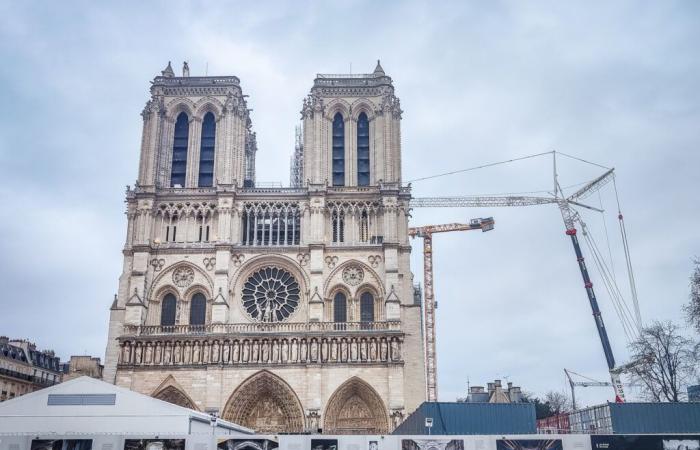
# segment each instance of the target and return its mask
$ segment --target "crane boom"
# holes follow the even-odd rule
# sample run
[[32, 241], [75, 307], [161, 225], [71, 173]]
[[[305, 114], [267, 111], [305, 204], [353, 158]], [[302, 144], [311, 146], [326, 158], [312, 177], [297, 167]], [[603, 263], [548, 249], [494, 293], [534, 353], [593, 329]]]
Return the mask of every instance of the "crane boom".
[[511, 196], [453, 196], [451, 197], [419, 197], [410, 199], [410, 207], [496, 207], [527, 206], [557, 203], [556, 199], [552, 197]]
[[436, 343], [435, 314], [436, 305], [434, 296], [433, 277], [432, 242], [432, 234], [455, 231], [483, 230], [483, 232], [493, 230], [495, 223], [492, 217], [485, 219], [472, 219], [469, 224], [455, 223], [423, 226], [423, 227], [410, 227], [407, 234], [411, 237], [418, 237], [423, 238], [424, 272], [424, 303], [423, 307], [425, 332], [424, 339], [424, 346], [426, 366], [425, 372], [426, 376], [427, 401], [437, 401], [437, 376]]

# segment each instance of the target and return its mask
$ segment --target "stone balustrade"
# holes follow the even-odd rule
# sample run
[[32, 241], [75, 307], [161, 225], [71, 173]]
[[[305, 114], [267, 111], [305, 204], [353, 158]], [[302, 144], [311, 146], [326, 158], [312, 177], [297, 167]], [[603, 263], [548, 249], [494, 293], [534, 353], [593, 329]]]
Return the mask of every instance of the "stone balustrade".
[[315, 336], [311, 334], [298, 336], [267, 335], [263, 332], [256, 336], [217, 334], [150, 334], [130, 335], [126, 334], [119, 338], [120, 350], [118, 365], [123, 367], [174, 366], [229, 365], [318, 364], [382, 364], [403, 362], [402, 353], [403, 333], [378, 334], [368, 330], [356, 329], [349, 333]]
[[341, 333], [354, 332], [366, 333], [377, 332], [400, 332], [400, 322], [394, 321], [384, 322], [303, 322], [253, 323], [220, 324], [163, 326], [157, 325], [124, 325], [123, 336], [183, 335], [198, 334], [224, 334], [228, 335], [235, 334], [266, 334], [271, 333], [275, 334], [322, 333], [337, 332]]

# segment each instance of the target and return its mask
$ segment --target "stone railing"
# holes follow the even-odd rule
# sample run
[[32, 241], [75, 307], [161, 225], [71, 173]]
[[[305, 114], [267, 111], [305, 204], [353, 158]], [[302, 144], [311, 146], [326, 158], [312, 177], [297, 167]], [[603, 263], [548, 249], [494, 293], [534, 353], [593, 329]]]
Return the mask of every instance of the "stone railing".
[[193, 367], [211, 365], [232, 366], [251, 365], [302, 364], [394, 364], [403, 362], [402, 351], [403, 335], [362, 335], [358, 333], [341, 336], [336, 335], [297, 337], [266, 336], [184, 335], [121, 336], [120, 343], [119, 366], [123, 368], [140, 368], [168, 366]]
[[211, 334], [234, 335], [287, 334], [312, 333], [360, 333], [385, 332], [389, 331], [400, 332], [400, 323], [392, 320], [387, 322], [310, 322], [252, 323], [226, 324], [188, 325], [161, 326], [157, 325], [124, 325], [123, 336], [153, 336], [162, 335], [166, 336], [179, 335], [207, 335]]

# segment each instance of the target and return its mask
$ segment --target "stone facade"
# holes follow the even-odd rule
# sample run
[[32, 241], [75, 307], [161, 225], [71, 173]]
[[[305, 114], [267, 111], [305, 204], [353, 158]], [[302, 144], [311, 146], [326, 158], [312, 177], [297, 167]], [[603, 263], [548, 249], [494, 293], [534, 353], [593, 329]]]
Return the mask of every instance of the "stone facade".
[[263, 432], [387, 433], [426, 398], [420, 304], [414, 300], [408, 234], [410, 188], [401, 184], [400, 106], [390, 79], [379, 65], [371, 75], [319, 75], [303, 105], [303, 184], [292, 188], [255, 187], [255, 136], [237, 77], [190, 77], [188, 71], [177, 78], [170, 66], [152, 83], [151, 96], [143, 113], [144, 125], [138, 182], [126, 192], [128, 225], [122, 276], [111, 311], [104, 377], [109, 382], [222, 417]]
[[4, 336], [0, 336], [0, 402], [14, 398], [61, 382], [60, 363], [59, 358], [51, 351], [39, 351], [34, 344], [25, 340], [11, 340]]

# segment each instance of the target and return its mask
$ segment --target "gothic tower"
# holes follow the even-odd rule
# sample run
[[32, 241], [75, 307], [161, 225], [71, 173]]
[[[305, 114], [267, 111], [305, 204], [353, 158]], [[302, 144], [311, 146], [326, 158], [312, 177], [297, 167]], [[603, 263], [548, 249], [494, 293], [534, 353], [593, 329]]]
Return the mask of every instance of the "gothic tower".
[[390, 79], [378, 64], [372, 74], [318, 75], [303, 106], [303, 163], [298, 167], [297, 186], [289, 188], [255, 187], [255, 136], [237, 77], [189, 77], [189, 68], [176, 78], [170, 65], [154, 80], [143, 116], [144, 124], [138, 183], [127, 191], [128, 230], [119, 290], [111, 309], [105, 369], [105, 380], [179, 404], [212, 413], [262, 432], [387, 433], [426, 398], [420, 304], [414, 300], [407, 229], [410, 189], [401, 185], [400, 106]]

